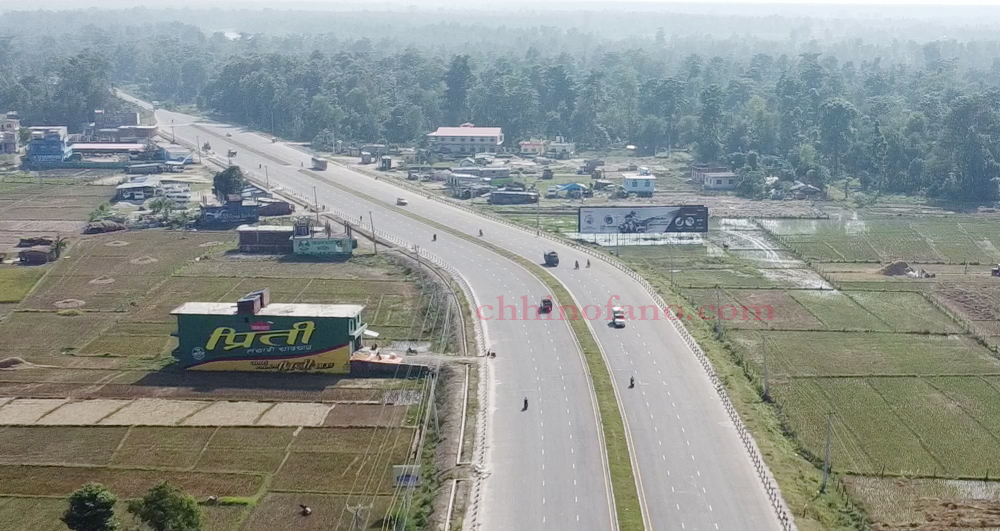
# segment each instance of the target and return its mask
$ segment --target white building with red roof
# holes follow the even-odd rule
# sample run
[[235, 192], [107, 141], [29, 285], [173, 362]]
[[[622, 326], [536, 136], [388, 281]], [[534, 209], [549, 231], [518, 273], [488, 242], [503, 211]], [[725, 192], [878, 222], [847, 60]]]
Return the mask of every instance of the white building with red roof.
[[470, 123], [465, 123], [458, 127], [440, 127], [434, 132], [428, 134], [433, 150], [442, 153], [456, 153], [463, 154], [486, 153], [496, 153], [504, 141], [502, 130], [498, 127], [477, 127]]

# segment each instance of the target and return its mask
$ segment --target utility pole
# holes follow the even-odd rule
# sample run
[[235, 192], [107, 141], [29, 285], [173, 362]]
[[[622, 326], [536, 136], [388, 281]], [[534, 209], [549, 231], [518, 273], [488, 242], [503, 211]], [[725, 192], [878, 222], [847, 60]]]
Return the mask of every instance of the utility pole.
[[352, 514], [352, 518], [350, 530], [353, 531], [362, 531], [364, 526], [363, 524], [365, 520], [363, 512], [368, 510], [372, 507], [359, 504], [356, 506], [347, 505], [347, 511]]
[[369, 211], [369, 216], [372, 235], [372, 240], [374, 248], [374, 254], [377, 255], [377, 238], [373, 222], [372, 213], [373, 212]]
[[670, 284], [673, 289], [674, 285], [674, 251], [672, 244], [669, 250], [670, 266]]
[[320, 220], [319, 213], [319, 209], [317, 191], [316, 186], [313, 187], [314, 191], [314, 209], [316, 214], [316, 218], [317, 224], [318, 224]]
[[265, 172], [266, 184], [268, 191], [269, 192], [270, 192], [269, 179], [268, 173], [268, 169], [266, 165], [264, 166]]
[[200, 165], [201, 161], [201, 151], [200, 136], [196, 136], [196, 150], [198, 154], [198, 162]]
[[822, 485], [820, 491], [821, 493], [826, 491], [829, 471], [830, 453], [831, 434], [832, 428], [832, 413], [828, 413], [828, 427], [826, 441], [826, 450], [824, 466], [824, 472]]
[[761, 339], [763, 355], [763, 370], [764, 388], [763, 397], [766, 401], [770, 401], [769, 390], [767, 356], [766, 337], [762, 335]]
[[721, 308], [721, 295], [720, 288], [717, 284], [716, 289], [716, 293], [717, 303], [716, 307], [717, 317], [717, 323], [718, 331], [721, 335], [722, 329], [722, 320], [721, 315], [722, 317]]

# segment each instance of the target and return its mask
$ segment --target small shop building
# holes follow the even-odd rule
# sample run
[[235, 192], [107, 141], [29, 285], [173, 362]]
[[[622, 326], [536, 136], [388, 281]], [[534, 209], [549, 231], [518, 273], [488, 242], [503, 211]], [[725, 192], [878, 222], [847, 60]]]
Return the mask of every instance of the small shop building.
[[361, 350], [367, 326], [360, 318], [365, 306], [349, 304], [293, 304], [271, 303], [269, 291], [265, 289], [248, 294], [234, 303], [216, 302], [186, 302], [170, 313], [177, 317], [178, 348], [173, 353], [180, 367], [191, 370], [263, 372], [316, 372], [350, 374], [352, 354]]

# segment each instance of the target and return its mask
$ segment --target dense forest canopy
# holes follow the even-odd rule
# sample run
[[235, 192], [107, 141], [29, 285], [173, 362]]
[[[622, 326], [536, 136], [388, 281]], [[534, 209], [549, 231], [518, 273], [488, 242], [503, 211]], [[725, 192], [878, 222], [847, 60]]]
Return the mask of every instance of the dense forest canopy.
[[562, 135], [596, 150], [620, 141], [635, 144], [644, 155], [675, 148], [690, 149], [698, 161], [723, 161], [744, 174], [740, 194], [761, 195], [765, 178], [797, 179], [823, 186], [851, 177], [870, 193], [924, 193], [959, 201], [992, 202], [998, 199], [996, 178], [1000, 175], [1000, 41], [986, 24], [950, 25], [936, 20], [848, 19], [679, 13], [513, 12], [505, 15], [435, 11], [341, 12], [153, 10], [140, 8], [119, 11], [13, 12], [0, 16], [0, 110], [19, 110], [26, 123], [63, 123], [75, 129], [93, 108], [111, 104], [110, 85], [127, 86], [160, 101], [194, 105], [225, 118], [294, 139], [328, 145], [335, 139], [421, 145], [428, 130], [465, 121], [503, 127], [508, 145], [530, 137]]

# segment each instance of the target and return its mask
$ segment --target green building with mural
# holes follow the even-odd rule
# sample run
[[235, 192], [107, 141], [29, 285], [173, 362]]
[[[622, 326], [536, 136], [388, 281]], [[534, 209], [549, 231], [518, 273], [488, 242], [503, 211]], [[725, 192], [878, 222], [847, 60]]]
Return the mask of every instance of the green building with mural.
[[362, 339], [367, 329], [360, 316], [365, 306], [336, 304], [272, 304], [267, 289], [246, 295], [235, 303], [189, 302], [174, 309], [171, 314], [177, 316], [179, 345], [173, 354], [180, 366], [192, 370], [272, 372], [321, 372], [346, 374], [350, 372], [352, 354], [362, 348]]

